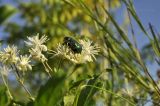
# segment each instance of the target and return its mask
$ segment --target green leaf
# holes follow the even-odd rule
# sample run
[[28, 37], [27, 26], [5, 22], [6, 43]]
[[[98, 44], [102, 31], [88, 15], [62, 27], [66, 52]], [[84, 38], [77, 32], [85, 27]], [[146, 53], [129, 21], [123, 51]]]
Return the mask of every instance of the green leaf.
[[160, 54], [160, 50], [159, 52], [160, 49], [159, 42], [157, 37], [153, 29], [153, 27], [149, 22], [149, 27], [154, 40], [153, 42], [151, 40], [151, 43], [153, 43], [152, 45], [156, 45], [154, 46], [156, 47], [153, 46], [153, 48], [155, 51], [155, 52], [157, 55], [158, 57]]
[[6, 90], [7, 91], [8, 90], [4, 87], [0, 87], [0, 106], [7, 106], [7, 105], [9, 101], [7, 94]]
[[10, 5], [3, 5], [5, 6], [1, 6], [0, 9], [0, 24], [1, 24], [12, 15], [15, 13], [16, 13], [17, 9], [14, 7]]
[[69, 89], [70, 90], [80, 85], [81, 83], [82, 85], [82, 82], [86, 81], [86, 80], [91, 78], [92, 77], [88, 75], [88, 76], [85, 77], [84, 75], [84, 77], [80, 79], [75, 82], [72, 83]]
[[[86, 87], [82, 89], [79, 94], [77, 98], [75, 99], [78, 100], [74, 102], [76, 102], [75, 105], [78, 106], [89, 106], [89, 102], [93, 100], [91, 99], [97, 90], [97, 89], [90, 87]], [[90, 79], [87, 84], [88, 85], [97, 85], [97, 80], [99, 76], [99, 75], [95, 76], [93, 77], [95, 78]]]
[[70, 88], [70, 90], [78, 86], [84, 81], [87, 79], [82, 79], [78, 81], [73, 83]]
[[65, 78], [63, 74], [62, 76], [58, 77], [59, 76], [55, 76], [54, 78], [49, 79], [47, 83], [40, 88], [37, 98], [36, 98], [34, 106], [54, 106], [58, 105], [63, 98], [64, 81]]

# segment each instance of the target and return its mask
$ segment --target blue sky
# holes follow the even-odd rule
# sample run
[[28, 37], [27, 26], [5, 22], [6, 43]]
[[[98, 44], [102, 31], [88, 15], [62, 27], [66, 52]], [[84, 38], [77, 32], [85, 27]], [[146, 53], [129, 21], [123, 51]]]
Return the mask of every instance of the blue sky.
[[[160, 0], [134, 0], [135, 10], [136, 8], [137, 13], [146, 29], [148, 29], [148, 24], [149, 22], [152, 23], [152, 24], [156, 29], [159, 33], [160, 23], [160, 13], [159, 15], [160, 8]], [[148, 67], [150, 71], [151, 75], [156, 77], [156, 72], [159, 67], [155, 62], [154, 64], [152, 64], [148, 65]], [[137, 40], [140, 45], [142, 45], [146, 43], [148, 41], [144, 35], [143, 37], [143, 33], [139, 33], [141, 34], [137, 35]], [[139, 30], [140, 29], [136, 28], [136, 25], [134, 25], [135, 26], [135, 30], [136, 30], [138, 34]]]
[[[160, 15], [159, 13], [160, 9], [160, 5], [159, 7], [160, 0], [135, 0], [134, 4], [135, 6], [135, 10], [136, 8], [137, 13], [146, 29], [148, 29], [148, 23], [150, 22], [156, 29], [158, 32], [160, 25]], [[141, 44], [146, 41], [142, 36], [141, 38], [141, 34], [139, 35], [137, 36], [139, 36], [138, 39]], [[136, 28], [134, 29], [137, 31], [140, 29]]]
[[152, 22], [152, 24], [158, 28], [160, 27], [160, 13], [159, 15], [160, 8], [159, 3], [160, 5], [160, 0], [136, 0], [134, 1], [135, 7], [136, 9], [138, 14], [142, 20], [142, 22], [143, 22], [145, 26], [146, 24], [147, 26], [148, 22]]
[[[160, 0], [133, 0], [134, 6], [137, 13], [139, 17], [145, 28], [149, 32], [150, 32], [148, 28], [149, 28], [148, 23], [151, 23], [153, 25], [157, 32], [159, 32], [160, 24], [160, 13], [159, 15], [160, 8], [159, 3], [160, 5]], [[132, 23], [134, 28], [136, 39], [137, 37], [138, 48], [141, 49], [145, 44], [149, 42], [148, 39], [139, 28], [136, 22], [132, 20]], [[116, 17], [115, 17], [118, 23], [122, 23], [124, 18], [124, 12], [126, 8], [124, 7], [126, 6], [122, 6], [122, 8], [120, 8], [117, 12]], [[147, 64], [148, 68], [149, 69], [152, 76], [154, 76], [154, 79], [156, 79], [156, 72], [159, 67], [156, 62], [152, 64]]]

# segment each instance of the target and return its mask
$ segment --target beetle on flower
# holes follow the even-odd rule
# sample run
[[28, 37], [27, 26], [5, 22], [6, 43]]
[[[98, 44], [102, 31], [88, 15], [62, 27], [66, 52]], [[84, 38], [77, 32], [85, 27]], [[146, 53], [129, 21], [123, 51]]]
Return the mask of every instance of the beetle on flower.
[[[64, 40], [65, 45], [63, 44], [58, 44], [57, 49], [54, 51], [55, 55], [55, 56], [59, 56], [69, 60], [75, 63], [84, 63], [88, 61], [89, 62], [91, 62], [96, 59], [95, 56], [96, 54], [97, 56], [100, 49], [97, 45], [93, 45], [92, 42], [93, 41], [87, 40], [80, 40], [79, 43], [77, 41], [74, 43], [71, 37], [70, 40], [72, 40], [72, 42], [66, 41], [66, 36]], [[68, 36], [67, 40], [69, 38]], [[77, 48], [78, 45], [79, 48]], [[75, 45], [76, 47], [74, 47]]]

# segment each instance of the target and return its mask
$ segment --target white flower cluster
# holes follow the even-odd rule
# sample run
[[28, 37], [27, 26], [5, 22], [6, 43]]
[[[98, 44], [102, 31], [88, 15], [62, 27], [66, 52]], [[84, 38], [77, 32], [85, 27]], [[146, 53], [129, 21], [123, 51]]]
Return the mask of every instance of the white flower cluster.
[[30, 48], [29, 51], [32, 58], [33, 59], [40, 61], [43, 65], [45, 69], [45, 70], [51, 78], [51, 74], [52, 70], [48, 64], [47, 61], [48, 60], [43, 53], [43, 52], [47, 52], [47, 50], [48, 50], [46, 45], [43, 44], [47, 42], [45, 41], [49, 41], [48, 40], [47, 36], [44, 35], [41, 37], [40, 38], [38, 33], [36, 36], [31, 37], [27, 37], [28, 39], [28, 41], [25, 41], [26, 45]]
[[47, 61], [47, 59], [42, 52], [46, 52], [47, 50], [47, 46], [43, 44], [49, 39], [46, 38], [48, 37], [44, 35], [40, 38], [39, 39], [39, 34], [35, 35], [37, 36], [29, 37], [27, 37], [28, 39], [29, 40], [24, 42], [26, 43], [28, 47], [30, 47], [29, 51], [31, 55], [33, 58], [42, 62]]
[[32, 70], [32, 68], [30, 64], [29, 65], [30, 61], [31, 63], [30, 56], [28, 57], [27, 55], [21, 56], [23, 55], [20, 55], [19, 60], [17, 64], [17, 68], [20, 70], [25, 70], [25, 71], [29, 69], [30, 70]]
[[14, 46], [9, 47], [11, 46], [6, 46], [8, 47], [4, 48], [4, 51], [0, 51], [0, 60], [3, 64], [7, 64], [16, 63], [18, 61], [18, 57], [17, 56], [18, 52], [17, 47], [13, 45]]
[[14, 46], [7, 46], [6, 49], [5, 47], [3, 51], [0, 51], [0, 62], [2, 66], [1, 69], [6, 70], [6, 74], [9, 69], [10, 71], [9, 66], [11, 65], [15, 65], [17, 69], [21, 70], [19, 71], [24, 71], [31, 70], [32, 68], [32, 66], [30, 64], [30, 57], [26, 56], [28, 55], [25, 56], [19, 55], [19, 52], [16, 46], [12, 45]]
[[[46, 50], [48, 50], [46, 45], [43, 44], [48, 40], [47, 36], [43, 35], [41, 38], [38, 33], [37, 35], [32, 37], [28, 37], [27, 36], [28, 40], [23, 42], [29, 47], [29, 51], [30, 55], [29, 56], [25, 55], [21, 55], [20, 56], [19, 51], [16, 46], [7, 46], [4, 50], [0, 51], [0, 57], [1, 69], [10, 70], [5, 66], [13, 66], [20, 71], [23, 71], [32, 70], [31, 59], [37, 60], [41, 62], [42, 63], [44, 67], [46, 72], [51, 76], [51, 74], [52, 70], [47, 62], [48, 59], [47, 59], [43, 53], [48, 51]], [[98, 54], [100, 48], [96, 45], [93, 45], [91, 41], [89, 40], [80, 40], [79, 42], [82, 46], [82, 51], [79, 53], [74, 53], [69, 46], [61, 44], [58, 44], [58, 46], [55, 52], [55, 55], [53, 56], [60, 56], [72, 61], [72, 62], [76, 63], [80, 63], [91, 62], [96, 59], [95, 56], [96, 55]]]
[[7, 75], [8, 72], [7, 71], [11, 69], [9, 68], [14, 68], [10, 66], [16, 66], [14, 67], [20, 71], [23, 71], [32, 70], [31, 59], [35, 59], [40, 61], [43, 62], [47, 61], [47, 59], [42, 52], [47, 51], [47, 47], [43, 44], [48, 40], [46, 36], [41, 36], [43, 37], [39, 38], [39, 34], [36, 34], [38, 35], [32, 37], [28, 37], [28, 41], [25, 41], [26, 45], [30, 47], [29, 51], [30, 53], [30, 55], [29, 56], [25, 55], [21, 55], [20, 56], [19, 51], [16, 46], [12, 45], [14, 46], [8, 46], [1, 51], [0, 52], [0, 61], [1, 65], [0, 69], [5, 71], [1, 72]]
[[58, 44], [56, 51], [53, 52], [55, 52], [55, 56], [58, 56], [63, 57], [69, 60], [70, 60], [75, 63], [84, 63], [88, 61], [89, 62], [94, 62], [92, 61], [96, 59], [95, 56], [96, 54], [97, 56], [100, 49], [97, 45], [92, 45], [92, 42], [89, 40], [80, 40], [79, 42], [82, 46], [82, 52], [80, 53], [74, 53], [68, 46], [60, 44]]

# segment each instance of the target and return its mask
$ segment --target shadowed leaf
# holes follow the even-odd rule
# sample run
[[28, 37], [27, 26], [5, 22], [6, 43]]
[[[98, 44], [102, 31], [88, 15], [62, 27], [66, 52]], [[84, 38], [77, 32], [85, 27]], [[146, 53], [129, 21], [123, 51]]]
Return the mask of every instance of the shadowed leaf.
[[7, 91], [5, 87], [0, 87], [0, 106], [7, 106], [9, 100], [8, 99], [7, 94], [6, 90]]
[[[88, 106], [90, 102], [92, 99], [91, 99], [93, 95], [94, 95], [97, 90], [98, 89], [95, 89], [90, 87], [86, 87], [82, 89], [79, 93], [77, 101], [76, 106]], [[99, 75], [95, 76], [94, 77], [94, 78], [89, 80], [87, 84], [88, 85], [97, 85], [98, 87], [97, 83], [98, 85], [97, 80], [99, 76]]]
[[65, 77], [63, 76], [59, 77], [55, 76], [54, 78], [49, 79], [47, 83], [43, 86], [40, 88], [38, 95], [35, 102], [34, 106], [54, 106], [58, 105], [58, 103], [62, 100], [63, 94], [63, 92], [62, 94], [64, 88], [63, 87], [64, 83], [64, 79]]
[[16, 11], [16, 8], [10, 5], [3, 5], [5, 6], [1, 6], [0, 9], [0, 24], [1, 24], [12, 15], [15, 13], [16, 13], [17, 9]]

